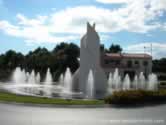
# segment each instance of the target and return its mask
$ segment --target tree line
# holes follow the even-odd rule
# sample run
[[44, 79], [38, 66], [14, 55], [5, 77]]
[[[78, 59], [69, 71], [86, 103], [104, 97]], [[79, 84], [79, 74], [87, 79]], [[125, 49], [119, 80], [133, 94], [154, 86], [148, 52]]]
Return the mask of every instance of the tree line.
[[[7, 75], [8, 77], [14, 69], [19, 66], [20, 67], [30, 73], [33, 68], [36, 72], [40, 72], [41, 76], [45, 74], [48, 67], [50, 68], [54, 79], [57, 80], [57, 79], [62, 72], [63, 74], [68, 66], [70, 68], [72, 73], [74, 73], [77, 69], [79, 67], [79, 63], [80, 49], [76, 44], [72, 43], [65, 43], [63, 42], [59, 44], [55, 46], [55, 47], [53, 50], [49, 51], [45, 48], [38, 47], [38, 48], [33, 51], [30, 51], [28, 54], [24, 55], [22, 53], [14, 51], [15, 50], [10, 50], [5, 53], [0, 55], [0, 79], [6, 79]], [[122, 50], [120, 46], [112, 44], [109, 49], [105, 48], [104, 45], [101, 45], [101, 50], [103, 50], [106, 52], [117, 52], [121, 50]]]
[[[28, 54], [24, 55], [22, 53], [14, 51], [15, 50], [10, 50], [5, 53], [0, 55], [0, 79], [6, 79], [7, 75], [8, 77], [14, 69], [19, 66], [29, 72], [33, 69], [37, 72], [41, 72], [41, 75], [45, 75], [46, 71], [48, 67], [50, 68], [53, 75], [53, 77], [56, 81], [58, 79], [60, 74], [65, 72], [65, 71], [68, 66], [73, 74], [76, 71], [79, 66], [79, 62], [80, 50], [79, 46], [73, 43], [65, 43], [63, 42], [57, 45], [56, 45], [54, 49], [50, 51], [49, 51], [45, 48], [44, 48], [39, 47], [33, 51], [30, 51]], [[153, 60], [153, 71], [156, 72], [166, 72], [166, 58], [162, 58], [164, 59], [157, 60]], [[103, 44], [99, 47], [102, 52], [115, 53], [121, 53], [122, 51], [121, 45], [113, 44], [108, 48], [105, 48]]]
[[[6, 72], [7, 74], [12, 71], [18, 66], [25, 69], [27, 72], [31, 72], [32, 68], [33, 69], [37, 72], [39, 72], [44, 75], [48, 67], [52, 70], [51, 71], [53, 74], [54, 79], [57, 79], [61, 73], [65, 71], [66, 67], [69, 67], [73, 73], [79, 66], [78, 57], [79, 57], [80, 49], [76, 44], [70, 43], [71, 44], [65, 43], [60, 43], [62, 44], [58, 44], [52, 51], [48, 51], [46, 48], [42, 48], [40, 47], [34, 50], [35, 51], [30, 51], [28, 54], [24, 55], [22, 53], [18, 53], [13, 50], [10, 50], [8, 51], [4, 54], [0, 55], [0, 71], [4, 73]], [[1, 73], [1, 77], [4, 77], [3, 74]]]

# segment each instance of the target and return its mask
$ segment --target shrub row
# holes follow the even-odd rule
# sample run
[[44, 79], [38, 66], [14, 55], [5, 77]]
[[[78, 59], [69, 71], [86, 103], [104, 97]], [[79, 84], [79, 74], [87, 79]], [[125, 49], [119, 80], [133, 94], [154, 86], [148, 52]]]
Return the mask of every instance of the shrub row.
[[109, 96], [108, 95], [105, 99], [105, 103], [110, 104], [140, 104], [151, 103], [166, 102], [166, 90], [153, 91], [137, 90], [128, 90], [126, 91], [117, 91], [113, 92], [113, 94]]

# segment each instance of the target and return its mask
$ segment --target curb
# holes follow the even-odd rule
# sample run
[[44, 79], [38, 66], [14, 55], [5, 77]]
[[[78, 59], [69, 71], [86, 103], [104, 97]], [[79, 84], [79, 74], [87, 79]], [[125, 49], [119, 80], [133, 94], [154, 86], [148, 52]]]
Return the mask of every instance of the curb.
[[1, 104], [10, 104], [8, 105], [12, 104], [10, 105], [26, 106], [41, 107], [46, 107], [50, 108], [48, 107], [53, 108], [51, 107], [60, 108], [107, 108], [111, 106], [109, 104], [95, 105], [67, 105], [63, 104], [65, 105], [61, 104], [62, 105], [58, 104], [42, 104], [28, 103], [24, 103], [12, 102], [4, 101], [0, 101]]

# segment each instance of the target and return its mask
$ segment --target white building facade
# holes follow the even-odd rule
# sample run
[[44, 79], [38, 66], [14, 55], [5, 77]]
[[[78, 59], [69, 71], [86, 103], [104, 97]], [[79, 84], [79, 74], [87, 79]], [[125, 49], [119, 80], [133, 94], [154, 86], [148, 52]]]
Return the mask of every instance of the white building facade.
[[118, 68], [119, 70], [119, 72], [123, 79], [126, 73], [127, 74], [129, 75], [131, 79], [136, 75], [139, 75], [141, 71], [142, 72], [144, 73], [145, 77], [152, 72], [152, 57], [150, 55], [146, 54], [142, 54], [126, 53], [103, 53], [101, 56], [101, 65], [105, 72], [105, 73], [107, 77], [110, 72], [114, 72], [115, 68]]

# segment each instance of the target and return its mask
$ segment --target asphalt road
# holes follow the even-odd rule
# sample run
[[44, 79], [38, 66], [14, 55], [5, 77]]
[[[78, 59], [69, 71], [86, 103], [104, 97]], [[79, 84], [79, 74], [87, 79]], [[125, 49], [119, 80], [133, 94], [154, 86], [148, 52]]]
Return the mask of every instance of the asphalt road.
[[48, 107], [26, 106], [22, 105], [12, 104], [6, 104], [0, 103], [0, 125], [124, 125], [166, 125], [166, 105], [164, 105], [136, 108], [109, 108], [111, 107], [103, 108], [68, 108]]

